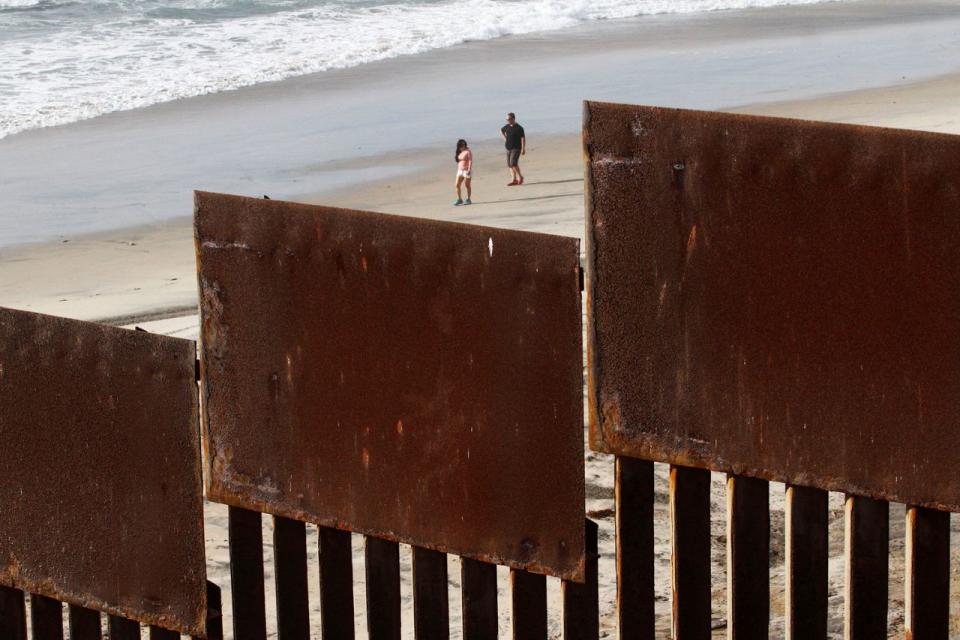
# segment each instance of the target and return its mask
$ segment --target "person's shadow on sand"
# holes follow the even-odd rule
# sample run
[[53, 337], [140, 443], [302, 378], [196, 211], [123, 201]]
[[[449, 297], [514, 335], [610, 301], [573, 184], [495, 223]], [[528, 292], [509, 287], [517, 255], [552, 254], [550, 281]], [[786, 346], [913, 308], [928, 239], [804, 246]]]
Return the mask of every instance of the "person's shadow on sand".
[[571, 183], [582, 182], [584, 178], [577, 178], [573, 179], [568, 179], [547, 181], [531, 182], [525, 182], [523, 186], [547, 185]]
[[573, 193], [555, 194], [540, 196], [534, 196], [518, 198], [485, 201], [473, 202], [473, 206], [488, 205], [513, 202], [532, 201], [572, 197], [583, 197], [583, 192], [575, 192]]
[[[557, 194], [551, 194], [539, 196], [532, 196], [516, 198], [492, 200], [477, 202], [472, 203], [474, 206], [481, 205], [488, 205], [513, 202], [533, 201], [551, 199], [574, 197], [582, 197], [583, 193], [582, 190], [577, 192]], [[533, 182], [525, 182], [523, 186], [530, 187], [540, 185], [549, 185], [575, 183], [582, 183], [584, 178], [576, 178], [574, 179], [568, 179]]]

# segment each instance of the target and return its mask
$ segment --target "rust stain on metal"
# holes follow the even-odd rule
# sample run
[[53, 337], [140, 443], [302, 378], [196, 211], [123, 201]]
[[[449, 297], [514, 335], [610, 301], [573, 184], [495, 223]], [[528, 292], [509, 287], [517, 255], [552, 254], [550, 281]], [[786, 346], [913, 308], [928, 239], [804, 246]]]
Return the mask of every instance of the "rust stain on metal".
[[194, 342], [83, 322], [0, 308], [0, 584], [195, 636], [205, 636], [206, 587]]
[[960, 510], [960, 265], [960, 136], [662, 108], [586, 103], [584, 137], [587, 165], [588, 343], [591, 446], [602, 451], [758, 477], [942, 509]]
[[584, 579], [584, 511], [582, 370], [578, 240], [569, 238], [198, 192], [195, 217], [201, 306], [202, 423], [206, 437], [210, 497], [225, 503], [561, 577]]

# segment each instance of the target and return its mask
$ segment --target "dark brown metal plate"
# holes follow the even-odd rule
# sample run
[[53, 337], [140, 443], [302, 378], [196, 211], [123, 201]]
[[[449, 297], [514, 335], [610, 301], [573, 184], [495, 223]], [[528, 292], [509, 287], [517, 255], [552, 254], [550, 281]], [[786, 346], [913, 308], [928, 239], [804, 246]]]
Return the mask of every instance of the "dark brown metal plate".
[[194, 342], [190, 341], [0, 308], [0, 584], [193, 635], [205, 636], [206, 587]]
[[198, 192], [196, 200], [196, 225], [201, 297], [201, 368], [210, 497], [225, 503], [566, 578], [584, 578], [584, 514], [582, 372], [578, 240], [569, 238]]
[[960, 509], [960, 209], [960, 138], [947, 135], [706, 112], [586, 103], [584, 140], [588, 161], [588, 305], [592, 323], [588, 333], [591, 447], [604, 451], [939, 508]]

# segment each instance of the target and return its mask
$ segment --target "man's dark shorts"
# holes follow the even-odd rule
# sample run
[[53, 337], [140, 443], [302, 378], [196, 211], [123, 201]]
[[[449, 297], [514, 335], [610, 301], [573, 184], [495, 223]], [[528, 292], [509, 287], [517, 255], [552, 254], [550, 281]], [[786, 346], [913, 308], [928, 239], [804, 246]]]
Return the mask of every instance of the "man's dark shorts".
[[511, 168], [518, 166], [520, 155], [520, 149], [507, 149], [507, 166]]

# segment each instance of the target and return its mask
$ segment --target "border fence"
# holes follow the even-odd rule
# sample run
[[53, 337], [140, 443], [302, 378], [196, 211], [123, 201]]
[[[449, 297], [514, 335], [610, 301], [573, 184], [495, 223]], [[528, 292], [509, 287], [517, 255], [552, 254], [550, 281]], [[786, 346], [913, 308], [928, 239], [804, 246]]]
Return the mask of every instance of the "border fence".
[[[510, 567], [513, 638], [547, 639], [547, 575], [562, 580], [564, 639], [599, 638], [598, 528], [585, 514], [582, 306], [584, 288], [590, 448], [615, 456], [617, 626], [621, 639], [655, 639], [654, 463], [668, 463], [673, 638], [712, 638], [710, 473], [727, 473], [727, 636], [743, 640], [770, 636], [770, 481], [786, 483], [786, 636], [797, 640], [827, 638], [828, 491], [845, 493], [845, 637], [886, 638], [888, 617], [889, 501], [907, 505], [905, 628], [912, 639], [949, 637], [950, 572], [949, 513], [960, 509], [960, 259], [960, 188], [955, 178], [960, 142], [953, 136], [682, 110], [586, 103], [583, 119], [586, 168], [586, 263], [574, 238], [197, 192], [195, 218], [201, 324], [199, 346], [189, 341], [0, 308], [0, 640], [59, 639], [139, 638], [144, 624], [151, 638], [223, 638], [218, 586], [206, 581], [202, 498], [227, 505], [234, 639], [310, 639], [306, 523], [318, 526], [322, 638], [354, 638], [352, 533], [364, 535], [367, 634], [373, 640], [401, 638], [399, 543], [413, 546], [413, 635], [419, 639], [449, 638], [447, 554], [461, 557], [462, 637], [472, 640], [498, 636], [497, 565]], [[273, 516], [276, 619], [266, 615], [261, 513]]]
[[960, 260], [960, 188], [943, 170], [960, 160], [960, 139], [947, 135], [715, 113], [591, 103], [585, 105], [588, 339], [591, 447], [617, 456], [619, 626], [624, 637], [652, 637], [652, 469], [649, 461], [669, 463], [673, 572], [673, 633], [679, 639], [711, 636], [709, 493], [710, 471], [727, 473], [727, 621], [730, 638], [767, 638], [769, 617], [769, 480], [786, 483], [786, 637], [824, 639], [827, 631], [827, 490], [846, 493], [845, 637], [882, 639], [888, 631], [888, 500], [907, 503], [906, 633], [913, 638], [947, 638], [949, 619], [949, 511], [960, 510], [960, 430]]
[[63, 637], [62, 602], [69, 603], [69, 637], [85, 640], [101, 637], [100, 611], [108, 613], [111, 638], [139, 638], [139, 622], [149, 625], [153, 639], [183, 633], [200, 637], [216, 636], [218, 588], [206, 584], [194, 342], [0, 308], [0, 484], [0, 639], [22, 640], [27, 633], [23, 591], [31, 593], [30, 627], [35, 640], [52, 640]]

